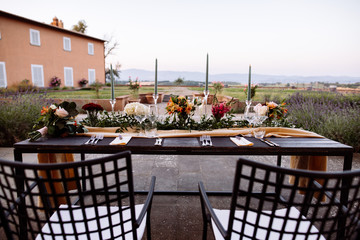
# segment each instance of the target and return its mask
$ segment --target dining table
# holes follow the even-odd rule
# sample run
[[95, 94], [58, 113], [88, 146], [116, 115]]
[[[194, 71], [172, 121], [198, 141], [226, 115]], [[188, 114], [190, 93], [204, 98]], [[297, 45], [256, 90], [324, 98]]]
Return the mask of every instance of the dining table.
[[[253, 144], [250, 146], [238, 146], [231, 140], [229, 136], [211, 136], [212, 146], [203, 146], [200, 137], [188, 136], [190, 137], [173, 137], [163, 138], [160, 145], [155, 145], [157, 138], [133, 137], [125, 145], [110, 145], [114, 141], [114, 137], [105, 137], [95, 145], [84, 144], [89, 140], [89, 136], [73, 136], [64, 138], [41, 138], [40, 140], [32, 142], [25, 140], [14, 144], [14, 160], [22, 162], [24, 153], [73, 153], [81, 155], [80, 160], [86, 160], [85, 154], [101, 153], [106, 154], [130, 150], [132, 154], [161, 155], [206, 155], [210, 156], [219, 155], [233, 155], [237, 156], [246, 155], [268, 155], [277, 156], [277, 165], [281, 167], [281, 160], [282, 156], [343, 156], [343, 171], [351, 170], [352, 166], [353, 151], [352, 147], [327, 138], [307, 137], [272, 137], [268, 138], [271, 142], [276, 144], [276, 146], [270, 146], [265, 142], [253, 137], [243, 137]], [[179, 191], [157, 191], [156, 194], [173, 194], [177, 195], [192, 194], [197, 194], [197, 192]], [[208, 194], [219, 195], [229, 195], [231, 192], [211, 192]], [[347, 202], [347, 194], [345, 190], [341, 197], [342, 202]]]

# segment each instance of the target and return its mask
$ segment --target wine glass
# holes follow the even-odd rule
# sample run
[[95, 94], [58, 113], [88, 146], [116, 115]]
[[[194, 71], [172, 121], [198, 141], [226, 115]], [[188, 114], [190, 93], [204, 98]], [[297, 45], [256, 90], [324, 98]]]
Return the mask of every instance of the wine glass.
[[149, 121], [149, 123], [146, 129], [146, 135], [149, 137], [155, 137], [156, 135], [156, 123], [155, 123], [157, 119], [157, 110], [156, 106], [149, 106], [149, 111], [147, 112], [146, 117]]
[[143, 105], [137, 105], [135, 109], [135, 113], [134, 117], [139, 123], [140, 129], [139, 136], [143, 136], [143, 133], [141, 132], [142, 128], [142, 122], [146, 119], [146, 115], [148, 111], [148, 107], [147, 107]]
[[253, 106], [251, 106], [247, 108], [244, 114], [244, 119], [248, 121], [249, 125], [250, 126], [251, 126], [255, 123], [256, 119], [256, 113]]

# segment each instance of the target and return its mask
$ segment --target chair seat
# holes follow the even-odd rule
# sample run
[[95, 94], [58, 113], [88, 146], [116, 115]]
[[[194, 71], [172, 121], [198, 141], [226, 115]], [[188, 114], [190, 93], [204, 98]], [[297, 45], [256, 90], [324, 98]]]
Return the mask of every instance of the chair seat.
[[[50, 221], [55, 222], [59, 220], [59, 211], [62, 221], [70, 221], [70, 211], [71, 211], [76, 221], [80, 221], [84, 219], [81, 208], [66, 210], [68, 205], [61, 205], [60, 208], [62, 209], [56, 212], [51, 216]], [[96, 220], [86, 221], [90, 231], [96, 231], [90, 235], [90, 239], [99, 239], [99, 234], [101, 235], [100, 239], [111, 239], [111, 233], [109, 229], [105, 229], [98, 233], [97, 228]], [[105, 228], [110, 226], [108, 216], [108, 212], [107, 207], [96, 207], [99, 212], [101, 228]], [[82, 239], [87, 240], [88, 238], [85, 234], [86, 231], [84, 222], [80, 222], [75, 224], [78, 238], [82, 240]], [[128, 209], [123, 211], [123, 220], [128, 222], [124, 224], [125, 231], [131, 230], [131, 222], [130, 209]], [[146, 222], [146, 214], [141, 224], [137, 230], [138, 239], [141, 239], [144, 233]], [[95, 218], [95, 207], [89, 207], [85, 209], [86, 219]], [[70, 235], [74, 233], [73, 226], [71, 223], [62, 224], [65, 232]], [[50, 223], [53, 229], [55, 234], [59, 234], [63, 232], [62, 231], [59, 223]], [[120, 218], [119, 214], [115, 214], [111, 216], [112, 225], [120, 223]], [[144, 205], [140, 204], [135, 206], [136, 219], [138, 217]], [[119, 236], [121, 233], [121, 227], [120, 226], [113, 228], [114, 236]], [[48, 223], [43, 226], [42, 231], [45, 234], [47, 233], [50, 234], [49, 223]], [[36, 240], [46, 239], [53, 239], [50, 235], [44, 235], [43, 239], [39, 233]], [[133, 237], [131, 233], [127, 233], [125, 237], [126, 240], [133, 240]], [[116, 212], [119, 208], [115, 206], [110, 208], [110, 213]], [[58, 236], [54, 239], [59, 240], [63, 239], [65, 238], [61, 236]], [[75, 237], [67, 236], [66, 235], [66, 239], [75, 239]]]
[[[266, 215], [260, 215], [259, 226], [267, 229], [262, 229], [258, 228], [256, 235], [256, 239], [266, 239], [267, 232], [268, 232], [270, 217]], [[214, 209], [216, 215], [222, 224], [223, 226], [227, 227], [228, 225], [230, 210], [226, 210]], [[297, 220], [288, 220], [286, 224], [285, 231], [290, 233], [284, 234], [283, 239], [293, 239], [293, 234], [291, 232], [295, 232], [296, 224]], [[306, 233], [308, 229], [311, 224], [311, 222], [304, 217], [301, 218], [305, 219], [300, 223], [298, 233]], [[274, 217], [272, 226], [271, 228], [275, 230], [281, 230], [283, 223], [283, 219], [278, 218]], [[258, 214], [252, 211], [248, 211], [247, 222], [254, 224], [256, 221], [257, 215]], [[313, 235], [308, 236], [306, 239], [310, 240], [313, 239], [317, 239], [319, 231], [316, 227], [312, 225], [310, 231]], [[212, 226], [216, 240], [224, 239], [212, 219]], [[300, 212], [294, 207], [290, 207], [289, 218], [299, 218]], [[250, 236], [252, 236], [255, 228], [251, 225], [247, 225], [245, 228], [245, 233]], [[275, 211], [275, 216], [286, 216], [287, 207], [283, 209], [280, 209]], [[238, 221], [234, 220], [233, 229], [240, 232], [242, 227], [242, 223]], [[278, 232], [270, 230], [271, 232], [268, 239], [274, 240], [280, 237]], [[244, 211], [235, 211], [235, 218], [243, 219]], [[237, 233], [232, 233], [231, 239], [239, 239], [240, 237]], [[305, 240], [305, 236], [297, 235], [294, 239], [299, 240]], [[243, 239], [250, 240], [255, 238], [244, 237]], [[271, 214], [271, 211], [263, 211], [263, 213]], [[324, 236], [320, 236], [319, 240], [325, 240]]]

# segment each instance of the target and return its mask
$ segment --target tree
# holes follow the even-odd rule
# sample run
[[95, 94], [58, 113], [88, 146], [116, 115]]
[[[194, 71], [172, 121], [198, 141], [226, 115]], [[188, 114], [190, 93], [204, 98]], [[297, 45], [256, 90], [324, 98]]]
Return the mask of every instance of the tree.
[[[112, 69], [113, 75], [119, 78], [120, 77], [119, 72], [122, 72], [120, 71], [121, 65], [122, 64], [117, 63], [115, 67], [115, 68]], [[105, 74], [106, 78], [110, 79], [111, 73], [111, 69], [109, 68], [105, 68]]]
[[86, 29], [88, 26], [86, 24], [85, 20], [79, 20], [77, 24], [75, 25], [73, 25], [72, 30], [78, 32], [82, 33], [86, 33]]
[[175, 81], [175, 84], [179, 86], [184, 83], [184, 78], [179, 77], [179, 79], [178, 77]]
[[112, 54], [115, 49], [119, 46], [119, 42], [111, 35], [112, 36], [104, 36], [104, 39], [106, 39], [104, 45], [105, 51], [104, 55], [106, 60], [106, 57]]

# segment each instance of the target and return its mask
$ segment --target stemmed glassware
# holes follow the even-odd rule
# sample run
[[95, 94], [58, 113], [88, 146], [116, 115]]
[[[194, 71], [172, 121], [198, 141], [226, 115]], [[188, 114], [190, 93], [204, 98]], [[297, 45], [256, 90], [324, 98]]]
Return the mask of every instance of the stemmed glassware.
[[143, 136], [143, 133], [141, 132], [142, 128], [142, 124], [146, 118], [146, 115], [148, 111], [147, 110], [149, 109], [144, 109], [148, 107], [141, 105], [137, 105], [135, 109], [135, 113], [134, 118], [139, 122], [140, 128], [139, 136]]
[[157, 114], [157, 107], [156, 105], [154, 106], [149, 106], [149, 110], [146, 115], [146, 117], [149, 121], [149, 124], [147, 128], [147, 134], [145, 134], [149, 137], [155, 137], [156, 135], [156, 127], [155, 123], [158, 117]]

